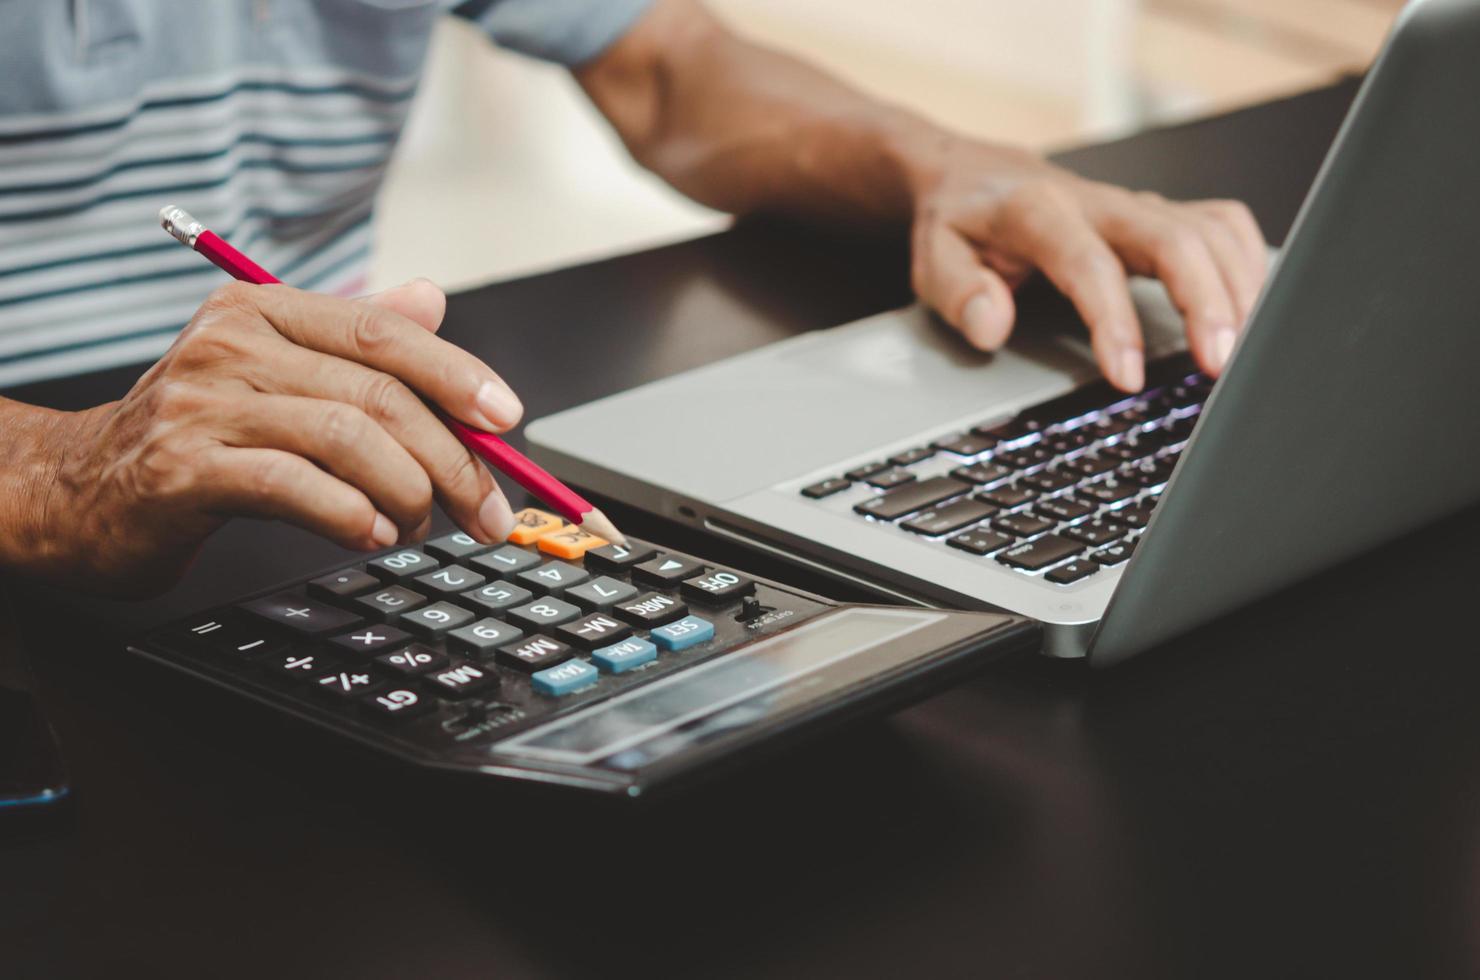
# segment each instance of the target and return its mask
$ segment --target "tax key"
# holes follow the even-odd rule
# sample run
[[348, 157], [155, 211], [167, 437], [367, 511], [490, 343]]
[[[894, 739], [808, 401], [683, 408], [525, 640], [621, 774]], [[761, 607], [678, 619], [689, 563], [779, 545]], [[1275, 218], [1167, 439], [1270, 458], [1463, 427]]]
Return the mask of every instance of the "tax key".
[[545, 695], [556, 696], [564, 695], [589, 686], [597, 681], [599, 674], [596, 668], [581, 660], [569, 660], [557, 666], [538, 671], [531, 675], [531, 683], [534, 690]]
[[657, 648], [649, 641], [634, 637], [615, 644], [600, 648], [592, 652], [591, 659], [597, 666], [608, 673], [617, 674], [622, 673], [656, 660], [657, 656]]

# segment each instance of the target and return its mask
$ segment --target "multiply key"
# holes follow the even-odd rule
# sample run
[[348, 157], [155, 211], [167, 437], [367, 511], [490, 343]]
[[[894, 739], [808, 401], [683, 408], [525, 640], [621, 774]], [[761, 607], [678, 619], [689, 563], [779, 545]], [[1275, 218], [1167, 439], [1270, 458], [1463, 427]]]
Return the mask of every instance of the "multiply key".
[[604, 613], [596, 613], [556, 628], [556, 634], [561, 640], [587, 651], [622, 640], [631, 634], [631, 628], [614, 617]]
[[717, 571], [710, 574], [697, 576], [684, 581], [681, 586], [681, 593], [684, 597], [693, 601], [716, 603], [725, 603], [754, 593], [756, 585], [753, 581], [728, 571]]
[[244, 603], [241, 608], [261, 618], [304, 635], [317, 636], [348, 627], [360, 621], [355, 615], [308, 598], [284, 592]]
[[633, 625], [640, 627], [652, 627], [673, 621], [687, 615], [688, 609], [686, 604], [673, 596], [655, 592], [648, 592], [631, 601], [617, 604], [613, 609], [615, 615]]
[[330, 642], [336, 647], [353, 655], [367, 657], [389, 648], [403, 644], [411, 639], [409, 634], [396, 628], [383, 625], [369, 626], [334, 637]]

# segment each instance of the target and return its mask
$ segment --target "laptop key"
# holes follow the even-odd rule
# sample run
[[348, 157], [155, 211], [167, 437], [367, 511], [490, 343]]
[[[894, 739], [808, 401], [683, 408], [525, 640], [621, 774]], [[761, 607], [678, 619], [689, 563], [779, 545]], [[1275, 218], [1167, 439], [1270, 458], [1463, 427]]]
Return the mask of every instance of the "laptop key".
[[1070, 584], [1087, 577], [1100, 570], [1101, 566], [1095, 562], [1084, 559], [1076, 559], [1052, 569], [1045, 574], [1046, 579], [1057, 584]]
[[968, 432], [954, 435], [937, 441], [933, 444], [936, 449], [967, 457], [975, 456], [987, 451], [996, 445], [996, 441], [985, 437]]
[[977, 498], [999, 508], [1008, 509], [1017, 507], [1036, 499], [1039, 495], [1037, 490], [1019, 483], [1013, 486], [1006, 486], [978, 494]]
[[1081, 478], [1076, 474], [1068, 471], [1062, 467], [1056, 467], [1043, 470], [1024, 477], [1020, 480], [1020, 484], [1043, 493], [1052, 493], [1078, 483]]
[[1041, 445], [1033, 445], [1026, 448], [1005, 454], [996, 456], [995, 461], [1018, 470], [1025, 470], [1042, 465], [1054, 459], [1057, 454]]
[[1067, 521], [1076, 520], [1093, 512], [1097, 507], [1068, 497], [1057, 497], [1040, 500], [1034, 507], [1034, 512], [1059, 521]]
[[1111, 471], [1121, 465], [1122, 461], [1112, 456], [1087, 455], [1064, 464], [1064, 468], [1078, 474], [1082, 477], [1091, 477], [1098, 476]]
[[946, 543], [952, 547], [978, 555], [987, 555], [1013, 544], [1015, 539], [1003, 534], [987, 530], [975, 529], [948, 539]]
[[840, 478], [834, 478], [821, 481], [801, 489], [802, 495], [812, 499], [821, 499], [848, 489], [852, 484], [851, 480]]
[[1117, 523], [1101, 518], [1097, 518], [1087, 522], [1065, 528], [1060, 534], [1091, 546], [1102, 546], [1123, 536], [1124, 528]]
[[936, 455], [936, 450], [929, 445], [908, 450], [891, 457], [888, 461], [896, 466], [906, 466], [926, 460]]
[[891, 521], [966, 493], [972, 489], [971, 485], [948, 477], [935, 477], [900, 488], [855, 505], [854, 510], [863, 515]]
[[889, 468], [886, 462], [878, 461], [861, 466], [847, 472], [843, 475], [850, 481], [862, 481]]
[[1132, 555], [1135, 545], [1135, 541], [1121, 541], [1092, 553], [1090, 557], [1100, 564], [1106, 566], [1113, 566], [1127, 561]]
[[1083, 499], [1101, 504], [1113, 504], [1127, 499], [1139, 493], [1141, 489], [1140, 485], [1131, 481], [1113, 477], [1078, 488], [1077, 493]]
[[890, 468], [870, 477], [865, 481], [873, 487], [884, 490], [889, 490], [913, 481], [917, 478], [914, 473], [898, 468]]
[[1080, 553], [1084, 550], [1081, 544], [1053, 534], [1048, 534], [1029, 542], [1021, 543], [998, 554], [996, 560], [1008, 566], [1028, 571], [1041, 570]]
[[991, 523], [998, 530], [1020, 537], [1030, 537], [1052, 529], [1056, 525], [1057, 521], [1026, 513], [1001, 515]]
[[951, 533], [983, 519], [996, 512], [996, 508], [973, 498], [965, 498], [932, 510], [922, 512], [900, 525], [906, 530], [922, 535], [935, 536]]
[[979, 485], [993, 484], [1012, 477], [1016, 471], [1009, 468], [993, 462], [984, 462], [969, 466], [959, 467], [950, 472], [952, 477], [970, 482]]

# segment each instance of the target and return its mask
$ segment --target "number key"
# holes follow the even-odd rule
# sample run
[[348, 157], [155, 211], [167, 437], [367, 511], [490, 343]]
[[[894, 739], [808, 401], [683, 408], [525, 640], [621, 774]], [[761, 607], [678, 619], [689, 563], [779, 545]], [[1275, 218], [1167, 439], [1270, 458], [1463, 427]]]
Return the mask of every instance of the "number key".
[[506, 578], [539, 564], [541, 560], [536, 554], [515, 545], [504, 545], [489, 553], [478, 556], [472, 560], [471, 564], [488, 572], [493, 575]]
[[412, 630], [424, 636], [433, 636], [460, 627], [474, 618], [473, 613], [461, 607], [445, 602], [439, 602], [407, 613], [401, 617], [400, 622]]
[[400, 586], [391, 586], [380, 591], [355, 600], [355, 608], [362, 614], [378, 622], [387, 622], [426, 603], [426, 597]]
[[578, 617], [581, 612], [579, 608], [565, 601], [551, 597], [547, 597], [530, 602], [507, 611], [506, 616], [509, 621], [535, 632], [567, 622]]
[[638, 590], [629, 584], [607, 576], [600, 576], [590, 581], [570, 588], [565, 597], [592, 611], [604, 611], [616, 604], [636, 596]]
[[466, 654], [490, 654], [496, 647], [519, 640], [523, 635], [523, 630], [491, 618], [486, 618], [472, 624], [452, 631], [448, 634], [448, 647], [461, 651]]
[[455, 562], [490, 550], [492, 546], [482, 544], [464, 532], [456, 532], [428, 541], [424, 546], [425, 550], [436, 558], [449, 562]]
[[438, 595], [446, 597], [476, 588], [486, 582], [486, 577], [479, 573], [457, 565], [451, 565], [416, 577], [415, 582], [418, 587]]
[[384, 555], [367, 563], [367, 570], [373, 575], [385, 582], [394, 582], [403, 580], [436, 568], [438, 563], [426, 554], [413, 549], [408, 549]]
[[460, 603], [475, 609], [475, 611], [498, 614], [513, 606], [518, 605], [533, 598], [533, 593], [517, 585], [503, 582], [494, 582], [462, 594], [459, 598]]
[[585, 581], [591, 576], [582, 568], [560, 561], [551, 561], [537, 568], [528, 569], [517, 576], [518, 582], [539, 592], [557, 594], [562, 592], [567, 588]]

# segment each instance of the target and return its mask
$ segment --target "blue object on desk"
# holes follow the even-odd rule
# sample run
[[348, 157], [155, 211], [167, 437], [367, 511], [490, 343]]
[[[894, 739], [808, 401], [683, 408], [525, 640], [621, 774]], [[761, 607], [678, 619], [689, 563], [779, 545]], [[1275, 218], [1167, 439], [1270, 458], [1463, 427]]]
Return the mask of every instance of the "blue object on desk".
[[671, 624], [653, 629], [650, 633], [652, 640], [660, 647], [669, 651], [680, 651], [712, 639], [715, 634], [713, 623], [695, 616], [688, 616]]
[[655, 660], [657, 656], [657, 649], [654, 644], [641, 638], [634, 637], [593, 651], [591, 657], [598, 667], [612, 674], [619, 674]]
[[588, 662], [581, 660], [570, 660], [555, 666], [533, 673], [531, 679], [533, 688], [540, 693], [555, 696], [567, 694], [595, 683], [599, 677], [599, 671]]

